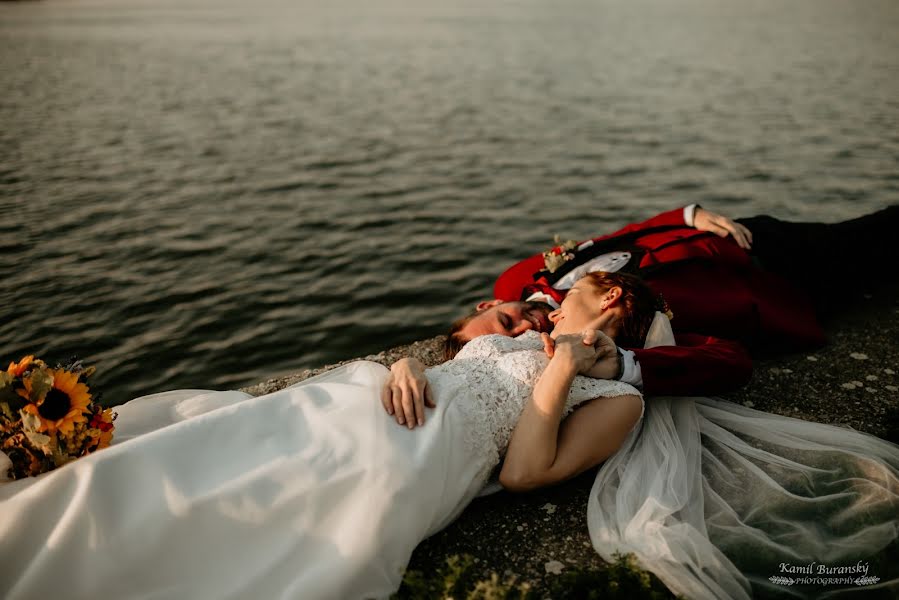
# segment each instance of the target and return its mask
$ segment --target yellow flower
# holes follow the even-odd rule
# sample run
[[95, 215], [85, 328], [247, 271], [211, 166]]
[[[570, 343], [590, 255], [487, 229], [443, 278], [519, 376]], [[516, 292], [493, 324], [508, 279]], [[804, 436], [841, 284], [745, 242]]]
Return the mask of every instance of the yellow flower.
[[[55, 370], [50, 369], [48, 373], [52, 378], [52, 385], [43, 397], [34, 402], [28, 404], [23, 410], [38, 417], [40, 421], [39, 432], [46, 432], [51, 435], [59, 431], [64, 434], [71, 432], [75, 424], [87, 421], [87, 411], [91, 398], [86, 385], [78, 382], [78, 375], [61, 369]], [[24, 382], [26, 398], [30, 398], [32, 390], [32, 377], [27, 377]]]
[[29, 367], [34, 360], [34, 356], [31, 355], [26, 356], [17, 363], [15, 362], [11, 362], [6, 372], [15, 377], [21, 376], [24, 371]]
[[112, 431], [106, 431], [100, 433], [98, 442], [97, 446], [97, 450], [105, 448], [109, 446], [113, 437]]

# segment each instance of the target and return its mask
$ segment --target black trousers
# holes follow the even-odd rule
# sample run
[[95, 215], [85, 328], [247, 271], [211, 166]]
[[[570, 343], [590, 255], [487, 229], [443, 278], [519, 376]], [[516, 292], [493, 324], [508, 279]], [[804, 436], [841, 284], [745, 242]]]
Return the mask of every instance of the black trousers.
[[899, 205], [893, 205], [876, 212], [846, 221], [835, 223], [798, 222], [784, 221], [767, 215], [736, 219], [753, 233], [753, 243], [750, 253], [763, 269], [775, 272], [807, 291], [821, 310], [830, 313], [846, 295], [847, 291], [874, 291], [882, 285], [899, 282]]

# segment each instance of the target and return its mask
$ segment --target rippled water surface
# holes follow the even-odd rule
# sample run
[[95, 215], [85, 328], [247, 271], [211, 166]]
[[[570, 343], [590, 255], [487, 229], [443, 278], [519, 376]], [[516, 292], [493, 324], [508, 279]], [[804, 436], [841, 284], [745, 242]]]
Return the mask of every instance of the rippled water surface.
[[831, 221], [858, 215], [896, 201], [899, 189], [899, 4], [891, 0], [732, 0], [408, 2], [61, 0], [0, 5], [0, 360], [31, 352], [53, 358], [77, 353], [99, 367], [98, 380], [110, 402], [176, 387], [228, 388], [437, 334], [472, 301], [489, 295], [493, 278], [511, 262], [548, 246], [553, 236], [589, 237], [692, 201], [738, 217], [767, 211], [778, 216]]

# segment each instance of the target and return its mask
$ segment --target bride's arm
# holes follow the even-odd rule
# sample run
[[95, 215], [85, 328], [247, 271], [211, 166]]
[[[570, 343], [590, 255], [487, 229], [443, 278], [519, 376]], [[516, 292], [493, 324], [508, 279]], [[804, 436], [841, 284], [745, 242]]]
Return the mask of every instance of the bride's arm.
[[578, 335], [574, 341], [562, 335], [557, 342], [554, 355], [541, 377], [513, 432], [499, 477], [500, 483], [509, 491], [525, 491], [559, 482], [572, 477], [600, 463], [618, 449], [639, 418], [642, 410], [642, 402], [639, 396], [629, 395], [596, 398], [586, 403], [560, 424], [562, 413], [574, 377], [581, 371], [589, 368], [595, 355], [592, 346], [585, 346]]

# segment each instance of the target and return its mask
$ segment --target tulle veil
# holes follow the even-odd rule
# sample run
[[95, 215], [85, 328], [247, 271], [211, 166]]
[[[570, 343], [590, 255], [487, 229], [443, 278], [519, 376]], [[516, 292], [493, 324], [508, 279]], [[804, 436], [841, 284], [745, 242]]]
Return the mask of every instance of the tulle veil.
[[[672, 592], [692, 599], [811, 598], [899, 597], [899, 445], [854, 430], [766, 413], [714, 398], [648, 397], [643, 422], [626, 440], [622, 448], [599, 468], [587, 505], [588, 530], [595, 550], [609, 562], [615, 552], [633, 552], [642, 566], [656, 574]], [[645, 346], [671, 345], [675, 342], [667, 318], [657, 312]]]

